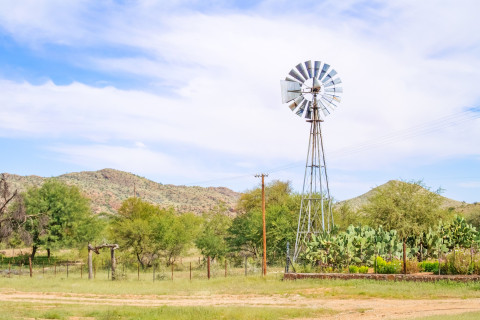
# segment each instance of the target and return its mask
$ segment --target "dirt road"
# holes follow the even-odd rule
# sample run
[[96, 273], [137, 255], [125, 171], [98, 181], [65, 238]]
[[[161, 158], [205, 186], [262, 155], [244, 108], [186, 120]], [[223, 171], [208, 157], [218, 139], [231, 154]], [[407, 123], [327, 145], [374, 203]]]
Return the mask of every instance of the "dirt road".
[[340, 319], [344, 320], [357, 319], [411, 319], [422, 316], [456, 314], [472, 311], [480, 311], [480, 299], [459, 299], [417, 300], [381, 299], [376, 298], [356, 299], [313, 298], [295, 294], [283, 295], [216, 295], [170, 295], [166, 296], [158, 295], [109, 295], [87, 294], [44, 292], [23, 292], [10, 290], [0, 292], [0, 301], [29, 302], [43, 304], [67, 304], [129, 306], [149, 307], [166, 306], [232, 306], [298, 308], [325, 308], [340, 312], [334, 315], [326, 316], [320, 319]]

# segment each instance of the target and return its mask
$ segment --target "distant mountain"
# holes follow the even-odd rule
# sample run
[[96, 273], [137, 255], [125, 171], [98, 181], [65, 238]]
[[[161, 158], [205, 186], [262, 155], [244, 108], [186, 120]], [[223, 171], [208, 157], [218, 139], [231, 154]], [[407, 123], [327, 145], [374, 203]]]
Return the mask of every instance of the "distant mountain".
[[[378, 190], [390, 185], [393, 184], [408, 183], [402, 181], [394, 180], [390, 180], [384, 184], [377, 187], [373, 188], [369, 191], [359, 196], [346, 200], [338, 202], [335, 206], [339, 207], [345, 203], [349, 205], [352, 209], [356, 210], [360, 208], [364, 205], [368, 203], [370, 197]], [[470, 204], [447, 198], [446, 197], [442, 197], [444, 201], [443, 202], [442, 207], [447, 208], [452, 208], [459, 212], [470, 211], [470, 207], [476, 206], [474, 204]], [[424, 189], [426, 192], [428, 190]]]
[[[213, 209], [221, 202], [225, 203], [230, 212], [234, 213], [234, 208], [240, 194], [224, 187], [192, 187], [161, 184], [130, 173], [112, 169], [105, 169], [97, 171], [88, 171], [64, 174], [55, 178], [68, 184], [77, 186], [91, 200], [92, 210], [96, 213], [104, 212], [115, 213], [125, 199], [133, 196], [135, 187], [136, 196], [165, 208], [173, 207], [180, 212], [193, 212], [199, 214]], [[47, 178], [36, 176], [22, 176], [11, 174], [6, 174], [7, 180], [11, 185], [12, 190], [24, 191], [30, 186], [41, 186]]]

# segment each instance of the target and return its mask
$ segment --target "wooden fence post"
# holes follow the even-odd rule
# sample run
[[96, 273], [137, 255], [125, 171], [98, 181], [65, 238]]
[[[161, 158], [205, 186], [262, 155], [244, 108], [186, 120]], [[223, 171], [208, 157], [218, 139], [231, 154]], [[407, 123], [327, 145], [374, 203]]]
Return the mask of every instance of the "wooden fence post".
[[155, 280], [155, 262], [153, 265], [153, 283]]
[[210, 256], [207, 256], [207, 274], [209, 280], [210, 278]]
[[32, 260], [30, 256], [29, 258], [29, 265], [30, 277], [31, 279], [33, 275], [32, 264]]
[[247, 257], [245, 254], [245, 258], [244, 260], [245, 262], [244, 261], [245, 269], [245, 276], [247, 276]]

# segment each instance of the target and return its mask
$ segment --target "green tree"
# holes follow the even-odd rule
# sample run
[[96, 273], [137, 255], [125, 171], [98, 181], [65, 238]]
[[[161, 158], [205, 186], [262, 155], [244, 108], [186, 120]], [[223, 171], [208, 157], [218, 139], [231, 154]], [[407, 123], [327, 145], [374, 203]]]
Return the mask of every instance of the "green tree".
[[228, 230], [232, 223], [232, 219], [226, 214], [228, 211], [224, 205], [220, 205], [214, 210], [203, 215], [203, 221], [200, 232], [195, 241], [197, 248], [201, 250], [201, 253], [205, 256], [209, 256], [212, 258], [224, 257], [228, 251], [227, 241], [226, 240], [228, 236]]
[[167, 264], [173, 263], [177, 257], [187, 249], [192, 243], [197, 233], [200, 218], [190, 213], [179, 215], [172, 209], [162, 209], [139, 198], [129, 198], [123, 202], [118, 212], [118, 216], [112, 222], [109, 229], [110, 237], [119, 244], [121, 248], [128, 248], [143, 268], [151, 266], [156, 258], [166, 257]]
[[396, 230], [399, 237], [403, 243], [404, 272], [406, 272], [406, 241], [408, 236], [420, 236], [423, 232], [427, 232], [429, 227], [435, 226], [443, 219], [444, 221], [449, 219], [449, 213], [441, 207], [443, 199], [439, 194], [440, 190], [432, 192], [419, 181], [409, 183], [401, 181], [392, 181], [379, 189], [369, 198], [369, 203], [362, 207], [361, 211], [363, 211], [370, 220], [370, 225], [375, 227], [382, 226], [388, 231], [392, 230]]
[[[286, 248], [286, 242], [294, 243], [296, 229], [297, 228], [300, 199], [298, 195], [293, 194], [289, 182], [273, 181], [265, 187], [266, 203], [266, 220], [267, 242], [267, 258], [269, 262], [282, 258]], [[237, 206], [239, 213], [234, 219], [231, 226], [228, 230], [229, 234], [227, 241], [231, 251], [237, 252], [244, 251], [256, 256], [262, 251], [262, 233], [263, 235], [261, 200], [261, 189], [257, 188], [242, 194]]]
[[162, 237], [157, 238], [160, 242], [161, 249], [163, 250], [163, 254], [166, 259], [168, 265], [173, 264], [180, 255], [186, 252], [186, 250], [192, 247], [193, 243], [199, 232], [201, 222], [201, 218], [191, 213], [186, 213], [180, 214], [176, 213], [172, 210], [167, 211], [168, 215], [163, 216], [161, 224], [167, 227]]
[[124, 249], [130, 250], [142, 267], [150, 266], [154, 258], [158, 257], [161, 249], [158, 238], [163, 236], [166, 231], [167, 227], [162, 221], [162, 217], [165, 213], [161, 209], [154, 205], [144, 201], [139, 198], [129, 198], [123, 202], [118, 212], [118, 216], [114, 218], [109, 229], [110, 237]]
[[333, 213], [335, 220], [335, 225], [341, 230], [345, 230], [351, 225], [361, 225], [365, 223], [365, 219], [356, 212], [351, 206], [345, 202], [338, 207], [335, 206], [333, 209]]
[[30, 188], [23, 196], [27, 215], [27, 219], [23, 227], [30, 237], [29, 241], [32, 245], [32, 258], [34, 257], [37, 249], [41, 246], [46, 246], [49, 255], [51, 248], [68, 247], [84, 244], [97, 236], [101, 228], [92, 214], [90, 207], [89, 200], [81, 194], [80, 190], [76, 187], [67, 185], [55, 179], [49, 179], [40, 187]]

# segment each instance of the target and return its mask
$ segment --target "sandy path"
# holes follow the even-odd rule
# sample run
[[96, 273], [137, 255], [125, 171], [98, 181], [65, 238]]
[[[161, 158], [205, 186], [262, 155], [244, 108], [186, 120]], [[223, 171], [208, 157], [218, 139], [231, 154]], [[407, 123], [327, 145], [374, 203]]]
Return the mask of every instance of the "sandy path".
[[29, 302], [43, 304], [78, 304], [153, 307], [158, 306], [234, 306], [300, 308], [304, 307], [316, 309], [323, 308], [334, 310], [340, 313], [332, 316], [326, 316], [321, 319], [340, 319], [344, 320], [357, 319], [408, 319], [431, 315], [457, 314], [472, 311], [480, 311], [480, 299], [407, 300], [370, 298], [366, 299], [351, 299], [313, 298], [296, 295], [256, 295], [252, 294], [246, 295], [193, 295], [186, 296], [178, 295], [108, 295], [44, 292], [1, 291], [0, 296], [0, 301]]

